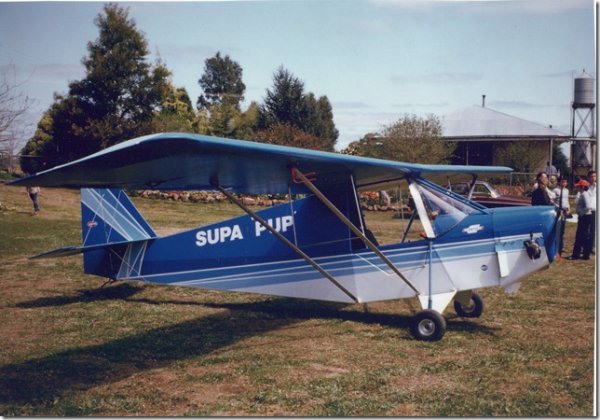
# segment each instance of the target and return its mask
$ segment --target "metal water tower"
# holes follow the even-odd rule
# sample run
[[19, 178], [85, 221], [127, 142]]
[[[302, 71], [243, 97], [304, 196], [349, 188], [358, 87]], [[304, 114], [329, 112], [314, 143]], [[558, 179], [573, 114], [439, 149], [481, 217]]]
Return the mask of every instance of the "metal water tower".
[[583, 73], [574, 79], [574, 90], [572, 106], [571, 155], [571, 160], [572, 174], [585, 175], [589, 169], [596, 168], [597, 163], [595, 159], [596, 145], [595, 99], [594, 78], [586, 73], [584, 69]]

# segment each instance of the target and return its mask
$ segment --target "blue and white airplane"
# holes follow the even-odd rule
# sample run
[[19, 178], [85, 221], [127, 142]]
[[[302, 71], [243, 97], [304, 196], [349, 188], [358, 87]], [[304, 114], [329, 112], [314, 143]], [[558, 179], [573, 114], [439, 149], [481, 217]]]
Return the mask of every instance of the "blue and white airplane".
[[[546, 206], [487, 209], [424, 178], [435, 174], [511, 172], [509, 167], [412, 164], [182, 133], [165, 133], [132, 139], [81, 159], [14, 181], [11, 185], [81, 188], [83, 244], [47, 252], [35, 257], [53, 257], [83, 253], [85, 272], [115, 280], [139, 280], [174, 285], [349, 303], [418, 297], [422, 308], [414, 317], [410, 330], [417, 339], [434, 341], [443, 338], [447, 324], [442, 314], [451, 301], [460, 317], [480, 317], [484, 304], [476, 289], [497, 286], [514, 293], [526, 276], [549, 265], [555, 258], [555, 209]], [[219, 190], [245, 211], [247, 215], [159, 238], [121, 188], [175, 190]], [[368, 229], [359, 204], [358, 190], [377, 190], [380, 185], [408, 187], [415, 207], [407, 230], [416, 227], [415, 219], [420, 220], [421, 235], [418, 240], [406, 241], [407, 233], [398, 229], [398, 243], [379, 247]], [[300, 195], [304, 198], [255, 212], [238, 200], [233, 193]]]

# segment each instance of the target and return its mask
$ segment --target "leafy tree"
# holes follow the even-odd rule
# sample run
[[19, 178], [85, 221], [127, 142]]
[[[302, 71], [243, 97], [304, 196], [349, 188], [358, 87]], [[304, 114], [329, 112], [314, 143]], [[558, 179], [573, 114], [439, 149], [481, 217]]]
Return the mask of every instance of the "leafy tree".
[[345, 151], [345, 153], [406, 162], [435, 164], [445, 163], [455, 148], [455, 144], [444, 140], [441, 135], [442, 131], [441, 125], [437, 117], [430, 115], [426, 118], [420, 118], [414, 115], [405, 115], [394, 123], [383, 127], [381, 133], [371, 133], [364, 136], [361, 140], [351, 143]]
[[253, 135], [256, 130], [259, 114], [259, 107], [256, 102], [252, 102], [249, 106], [245, 112], [242, 112], [236, 116], [232, 122], [234, 129], [234, 138], [239, 139], [250, 139]]
[[256, 128], [258, 117], [258, 105], [253, 101], [245, 112], [241, 111], [233, 105], [222, 104], [214, 105], [209, 109], [209, 114], [205, 134], [238, 139], [247, 139], [251, 138]]
[[293, 126], [310, 135], [319, 139], [321, 143], [319, 149], [332, 151], [339, 134], [333, 122], [332, 108], [326, 95], [317, 99], [313, 93], [304, 94], [304, 83], [281, 66], [273, 75], [273, 89], [267, 91], [263, 106], [260, 107], [258, 127], [263, 130], [276, 125]]
[[322, 142], [316, 137], [301, 130], [295, 125], [283, 123], [278, 123], [256, 133], [252, 136], [252, 140], [264, 143], [298, 147], [307, 149], [322, 150]]
[[152, 132], [190, 132], [194, 130], [193, 125], [196, 118], [195, 112], [188, 94], [185, 88], [176, 88], [169, 84], [168, 94], [163, 99], [160, 112], [155, 113], [152, 123]]
[[49, 113], [53, 120], [51, 137], [46, 152], [55, 151], [48, 156], [47, 163], [53, 165], [74, 159], [127, 139], [150, 132], [155, 113], [161, 109], [162, 102], [169, 90], [169, 71], [159, 62], [152, 65], [147, 62], [148, 49], [146, 40], [137, 29], [134, 21], [129, 19], [127, 10], [114, 4], [109, 4], [104, 7], [104, 14], [99, 14], [95, 22], [99, 29], [99, 36], [96, 41], [88, 43], [88, 56], [82, 60], [86, 70], [86, 77], [82, 80], [70, 83], [68, 96], [57, 95]]
[[53, 128], [53, 118], [51, 114], [53, 107], [50, 110], [44, 113], [38, 124], [34, 135], [27, 143], [20, 153], [20, 165], [22, 170], [27, 173], [34, 173], [49, 168], [48, 162], [54, 154], [51, 149]]
[[235, 137], [235, 120], [238, 119], [241, 113], [239, 109], [234, 105], [227, 103], [223, 103], [221, 104], [216, 104], [210, 107], [209, 108], [208, 134], [221, 137], [229, 137], [227, 138]]
[[517, 172], [526, 172], [533, 173], [538, 171], [541, 161], [545, 165], [547, 154], [547, 149], [544, 147], [546, 142], [514, 141], [496, 145], [496, 164], [511, 167]]
[[383, 140], [380, 134], [376, 133], [366, 133], [360, 140], [352, 142], [344, 149], [340, 152], [343, 154], [358, 156], [372, 157], [383, 158], [381, 147], [382, 149]]
[[226, 108], [220, 112], [226, 112], [227, 107], [234, 107], [239, 110], [239, 104], [244, 99], [245, 85], [242, 80], [243, 69], [238, 63], [230, 59], [228, 55], [222, 57], [219, 51], [215, 56], [206, 60], [203, 76], [197, 81], [204, 92], [198, 99], [196, 107], [201, 108], [209, 109], [216, 105], [225, 105]]

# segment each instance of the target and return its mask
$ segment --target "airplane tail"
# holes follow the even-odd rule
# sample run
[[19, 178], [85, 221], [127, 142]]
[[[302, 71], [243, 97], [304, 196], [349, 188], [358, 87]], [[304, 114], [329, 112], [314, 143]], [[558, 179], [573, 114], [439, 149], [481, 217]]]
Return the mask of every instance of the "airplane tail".
[[92, 274], [115, 279], [124, 278], [139, 274], [143, 256], [149, 241], [157, 237], [157, 235], [136, 208], [124, 191], [119, 189], [81, 189], [82, 232], [83, 242], [81, 249], [84, 255], [84, 273]]
[[71, 246], [57, 249], [37, 255], [31, 258], [44, 258], [68, 256], [83, 253], [84, 259], [84, 272], [110, 278], [125, 278], [136, 274], [140, 270], [142, 257], [149, 241], [158, 237], [157, 235], [138, 211], [125, 192], [119, 189], [81, 189], [82, 232], [83, 240], [83, 246]]
[[117, 189], [81, 189], [82, 230], [83, 247], [95, 245], [139, 241], [147, 240], [158, 237], [138, 211], [123, 190]]

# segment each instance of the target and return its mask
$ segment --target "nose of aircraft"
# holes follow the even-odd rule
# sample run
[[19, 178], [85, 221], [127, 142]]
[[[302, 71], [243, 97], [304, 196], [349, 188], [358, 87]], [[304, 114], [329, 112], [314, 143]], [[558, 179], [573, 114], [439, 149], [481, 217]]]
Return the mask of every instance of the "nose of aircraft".
[[554, 261], [557, 254], [556, 231], [556, 226], [558, 219], [555, 207], [551, 206], [522, 206], [524, 207], [500, 208], [494, 209], [494, 227], [496, 236], [504, 236], [541, 233], [544, 242], [543, 244], [550, 262]]

